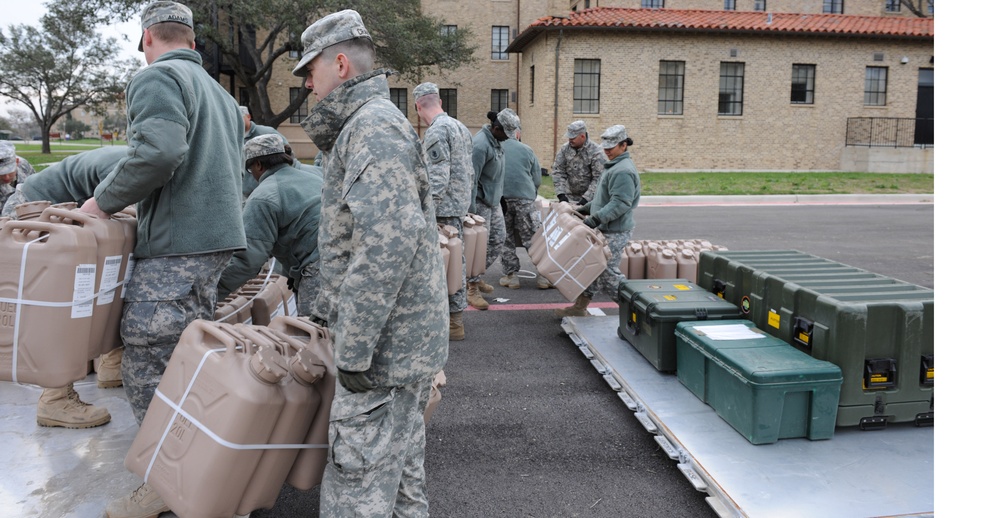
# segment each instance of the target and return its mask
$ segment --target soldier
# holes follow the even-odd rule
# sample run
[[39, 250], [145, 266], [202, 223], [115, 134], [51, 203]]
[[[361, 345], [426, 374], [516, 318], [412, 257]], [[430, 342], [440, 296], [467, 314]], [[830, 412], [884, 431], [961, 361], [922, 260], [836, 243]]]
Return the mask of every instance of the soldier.
[[7, 141], [0, 141], [0, 205], [1, 207], [17, 188], [19, 184], [23, 183], [27, 178], [35, 173], [34, 169], [27, 160], [16, 155], [15, 148], [11, 142]]
[[[121, 366], [125, 392], [137, 421], [140, 425], [182, 331], [195, 319], [213, 319], [218, 281], [233, 252], [247, 247], [240, 211], [241, 193], [243, 126], [237, 103], [202, 67], [202, 59], [196, 49], [192, 12], [188, 7], [170, 0], [147, 3], [140, 16], [143, 31], [139, 46], [149, 66], [138, 72], [126, 87], [128, 156], [104, 179], [80, 210], [105, 218], [136, 202], [138, 223], [133, 274], [126, 288], [121, 331], [125, 349]], [[110, 503], [105, 512], [111, 518], [155, 515], [168, 510], [154, 489], [144, 483], [130, 495]]]
[[246, 201], [243, 211], [243, 222], [247, 240], [247, 249], [235, 253], [221, 276], [218, 286], [218, 300], [222, 300], [257, 274], [264, 263], [272, 256], [277, 260], [295, 292], [298, 311], [305, 315], [310, 314], [313, 301], [319, 289], [317, 237], [322, 180], [320, 176], [300, 170], [292, 166], [293, 160], [279, 135], [265, 134], [252, 139], [244, 145], [246, 169], [259, 184]]
[[[252, 139], [260, 135], [271, 134], [280, 136], [284, 143], [288, 144], [287, 139], [275, 129], [271, 127], [262, 125], [257, 125], [252, 119], [249, 109], [245, 106], [239, 106], [244, 125], [244, 145]], [[242, 187], [244, 199], [250, 195], [259, 183], [248, 173], [245, 171], [242, 177], [243, 183]]]
[[[531, 239], [541, 225], [540, 213], [535, 206], [535, 200], [541, 181], [541, 169], [536, 156], [530, 147], [520, 142], [520, 118], [507, 107], [497, 115], [505, 129], [511, 125], [515, 130], [515, 137], [506, 140], [501, 144], [504, 150], [505, 164], [502, 204], [505, 227], [507, 236], [501, 254], [501, 262], [504, 275], [500, 280], [500, 285], [513, 289], [520, 289], [520, 282], [518, 276], [521, 265], [515, 247], [522, 246], [526, 249], [531, 248]], [[538, 276], [536, 283], [537, 289], [548, 289], [552, 287], [545, 277]]]
[[312, 320], [328, 324], [335, 339], [335, 358], [339, 385], [332, 404], [329, 434], [330, 454], [321, 489], [321, 514], [325, 516], [429, 516], [423, 464], [425, 439], [423, 417], [433, 376], [444, 367], [448, 353], [448, 307], [445, 271], [439, 245], [434, 205], [421, 146], [413, 127], [390, 100], [386, 70], [373, 70], [375, 54], [374, 44], [357, 11], [346, 10], [327, 15], [302, 33], [303, 56], [292, 72], [303, 77], [319, 101], [301, 126], [323, 153], [324, 179], [319, 237], [322, 291], [312, 312]]
[[[500, 200], [503, 188], [504, 166], [504, 156], [501, 142], [513, 136], [513, 130], [506, 130], [499, 121], [495, 112], [490, 112], [486, 115], [491, 122], [483, 126], [473, 139], [473, 159], [474, 179], [470, 212], [485, 218], [488, 236], [486, 262], [487, 270], [499, 256], [506, 234]], [[477, 309], [484, 310], [489, 309], [489, 304], [480, 293], [492, 293], [494, 288], [482, 279], [482, 274], [468, 279], [468, 303]]]
[[639, 202], [641, 190], [640, 178], [628, 151], [633, 142], [622, 125], [615, 125], [608, 128], [601, 136], [601, 146], [608, 159], [593, 200], [577, 210], [586, 216], [584, 223], [589, 227], [598, 229], [604, 236], [611, 253], [605, 269], [598, 278], [579, 295], [572, 306], [555, 310], [556, 317], [579, 316], [588, 316], [587, 308], [594, 294], [599, 290], [603, 290], [613, 298], [617, 298], [618, 286], [625, 278], [620, 269], [621, 255], [632, 234], [635, 224], [633, 213]]
[[590, 140], [584, 121], [578, 120], [570, 124], [565, 136], [568, 140], [557, 153], [552, 169], [551, 175], [558, 200], [578, 205], [585, 205], [593, 199], [601, 175], [604, 170], [603, 165], [606, 160], [605, 154], [597, 144]]
[[[451, 226], [458, 230], [458, 237], [464, 241], [462, 218], [467, 214], [470, 203], [473, 176], [472, 159], [472, 137], [468, 129], [461, 123], [448, 115], [443, 109], [437, 85], [429, 82], [418, 85], [414, 90], [415, 105], [418, 116], [428, 126], [423, 139], [423, 146], [428, 162], [428, 175], [436, 210], [438, 224]], [[449, 296], [449, 307], [450, 317], [449, 340], [463, 340], [465, 335], [462, 314], [468, 304], [465, 256], [462, 260], [462, 286], [456, 293]]]
[[[115, 167], [119, 161], [126, 157], [127, 148], [120, 146], [109, 146], [86, 151], [66, 158], [36, 174], [29, 176], [7, 200], [0, 216], [16, 217], [15, 207], [23, 203], [46, 200], [55, 203], [73, 202], [82, 203], [92, 195], [96, 187]], [[72, 383], [66, 387], [56, 389], [44, 388], [37, 404], [36, 419], [38, 425], [71, 428], [89, 428], [103, 425], [111, 421], [109, 410], [82, 401]], [[108, 388], [122, 386], [121, 369], [122, 348], [120, 347], [100, 356], [97, 370], [97, 387]]]

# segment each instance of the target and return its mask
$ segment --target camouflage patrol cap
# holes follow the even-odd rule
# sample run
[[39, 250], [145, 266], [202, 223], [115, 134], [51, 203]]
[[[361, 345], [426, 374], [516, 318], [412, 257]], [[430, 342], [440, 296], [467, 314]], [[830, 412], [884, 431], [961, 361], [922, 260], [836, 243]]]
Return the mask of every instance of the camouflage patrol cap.
[[609, 149], [613, 148], [628, 138], [625, 127], [622, 125], [613, 125], [605, 130], [605, 132], [601, 135], [602, 145], [603, 149]]
[[300, 77], [305, 77], [308, 73], [306, 66], [326, 48], [342, 42], [357, 38], [362, 38], [372, 39], [361, 18], [359, 13], [350, 9], [346, 9], [328, 15], [309, 26], [301, 35], [301, 42], [304, 48], [302, 57], [293, 70], [293, 74]]
[[564, 138], [571, 139], [575, 138], [578, 136], [586, 133], [587, 129], [584, 120], [578, 120], [569, 124], [567, 131]]
[[285, 147], [281, 136], [277, 134], [265, 134], [253, 138], [246, 142], [244, 149], [245, 160], [249, 160], [263, 156], [277, 154], [281, 154], [285, 153]]
[[439, 94], [439, 90], [438, 86], [434, 83], [430, 82], [426, 82], [418, 85], [414, 88], [413, 93], [415, 100], [426, 95], [433, 94]]
[[16, 154], [14, 146], [10, 141], [0, 141], [0, 175], [5, 175], [14, 171], [16, 166]]
[[[147, 5], [143, 10], [140, 16], [142, 29], [145, 30], [155, 24], [166, 22], [174, 22], [183, 24], [194, 29], [192, 11], [186, 6], [177, 2], [167, 1], [154, 1]], [[143, 42], [141, 36], [138, 47], [138, 51], [143, 51]]]
[[516, 130], [520, 129], [520, 120], [516, 113], [509, 108], [505, 108], [497, 114], [497, 120], [503, 128], [508, 138], [515, 139]]

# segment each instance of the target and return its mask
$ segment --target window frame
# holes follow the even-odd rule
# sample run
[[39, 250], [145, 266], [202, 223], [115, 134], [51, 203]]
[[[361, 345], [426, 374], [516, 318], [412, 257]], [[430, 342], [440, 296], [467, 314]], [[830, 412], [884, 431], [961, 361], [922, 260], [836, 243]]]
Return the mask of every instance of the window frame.
[[[796, 105], [811, 105], [815, 104], [815, 86], [816, 64], [792, 63], [792, 70], [790, 100], [791, 104]], [[797, 90], [795, 85], [804, 83], [796, 79], [802, 76], [796, 72], [805, 71], [804, 86]], [[796, 100], [796, 93], [802, 94], [802, 100]]]
[[[600, 114], [600, 99], [601, 59], [594, 59], [575, 58], [574, 63], [573, 100], [573, 114]], [[588, 66], [589, 70], [581, 70], [581, 66]]]
[[408, 93], [407, 88], [390, 88], [389, 90], [391, 102], [396, 106], [405, 117], [409, 117], [408, 110]]
[[754, 10], [757, 11], [766, 11], [767, 9], [766, 4], [766, 0], [754, 0]]
[[495, 25], [491, 27], [491, 60], [500, 61], [509, 61], [509, 54], [503, 51], [510, 45], [510, 26], [499, 26]]
[[[685, 82], [686, 62], [678, 60], [659, 60], [658, 86], [657, 115], [684, 115], [684, 90]], [[679, 78], [678, 84], [670, 85], [670, 78]], [[670, 96], [671, 92], [676, 92], [674, 96]], [[671, 111], [670, 107], [674, 108], [677, 111]], [[671, 66], [675, 67], [672, 72]], [[679, 67], [679, 74], [676, 67]]]
[[[744, 104], [745, 62], [732, 62], [725, 61], [720, 62], [718, 116], [742, 116]], [[723, 100], [723, 96], [730, 93], [733, 97], [730, 99]]]
[[723, 0], [723, 10], [729, 11], [733, 11], [737, 10], [736, 0]]
[[458, 118], [458, 91], [454, 88], [439, 88], [439, 94], [442, 104], [442, 108], [447, 114], [453, 118]]
[[[866, 66], [865, 74], [864, 93], [864, 106], [879, 107], [887, 106], [888, 82], [888, 77], [889, 67], [885, 66]], [[873, 77], [873, 72], [879, 72], [879, 77]]]
[[901, 13], [902, 9], [901, 0], [885, 0], [885, 4], [884, 8], [885, 12], [890, 13]]
[[822, 12], [825, 14], [844, 14], [844, 0], [824, 0]]
[[665, 0], [641, 0], [641, 8], [664, 8]]
[[[307, 95], [305, 99], [296, 112], [290, 114], [288, 121], [294, 124], [301, 124], [301, 121], [308, 117], [309, 113], [308, 103], [309, 105], [309, 96]], [[303, 89], [303, 87], [289, 87], [289, 97], [290, 101], [299, 95], [299, 91]]]
[[498, 113], [509, 106], [510, 98], [510, 94], [508, 89], [491, 89], [490, 93], [491, 97], [491, 111]]
[[533, 105], [535, 101], [535, 75], [536, 71], [535, 69], [535, 65], [531, 65], [529, 69], [529, 104]]

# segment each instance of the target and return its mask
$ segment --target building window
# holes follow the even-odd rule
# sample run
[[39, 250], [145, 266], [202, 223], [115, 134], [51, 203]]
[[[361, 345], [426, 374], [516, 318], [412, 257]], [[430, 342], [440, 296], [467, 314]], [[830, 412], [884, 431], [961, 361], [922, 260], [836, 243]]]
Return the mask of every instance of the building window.
[[886, 106], [887, 82], [888, 67], [866, 67], [864, 102], [865, 106]]
[[901, 4], [900, 0], [886, 0], [885, 5], [885, 11], [888, 12], [897, 13], [901, 12]]
[[754, 10], [757, 11], [766, 11], [766, 0], [755, 0], [754, 5]]
[[[289, 119], [289, 123], [299, 123], [307, 117], [309, 113], [308, 104], [308, 95], [299, 107], [297, 111], [292, 114]], [[295, 100], [300, 95], [302, 88], [300, 87], [291, 87], [289, 90], [289, 96], [290, 102]]]
[[499, 112], [508, 107], [508, 101], [509, 93], [507, 89], [491, 89], [491, 111]]
[[574, 66], [574, 84], [573, 91], [574, 97], [573, 112], [582, 114], [599, 113], [600, 89], [600, 60], [586, 59], [575, 59]]
[[249, 90], [245, 87], [239, 87], [238, 92], [239, 99], [239, 103], [241, 106], [245, 106], [249, 108], [250, 103], [250, 99]]
[[397, 107], [403, 115], [408, 117], [408, 97], [406, 88], [390, 88], [390, 99]]
[[726, 10], [736, 10], [736, 0], [724, 0], [723, 4], [723, 9]]
[[458, 25], [440, 25], [440, 35], [443, 37], [448, 37], [455, 36], [457, 33]]
[[843, 0], [823, 0], [823, 13], [838, 14], [843, 14]]
[[301, 49], [291, 49], [293, 50], [289, 50], [288, 54], [290, 59], [301, 59], [302, 55], [302, 53]]
[[529, 103], [534, 105], [535, 97], [535, 67], [536, 66], [532, 65], [529, 70]]
[[664, 0], [641, 0], [641, 8], [664, 8]]
[[658, 99], [658, 115], [679, 115], [683, 114], [683, 104], [684, 82], [685, 63], [682, 61], [660, 61], [659, 76]]
[[721, 115], [732, 115], [737, 116], [743, 114], [743, 93], [744, 71], [744, 63], [734, 62], [722, 62], [720, 68], [719, 97], [719, 104], [718, 113]]
[[508, 55], [505, 51], [509, 44], [509, 26], [492, 26], [492, 36], [491, 59], [496, 60], [508, 60]]
[[793, 64], [792, 68], [791, 91], [791, 104], [814, 104], [815, 76], [815, 65], [807, 64]]
[[442, 108], [447, 114], [453, 118], [458, 118], [457, 103], [457, 89], [439, 89], [439, 94], [442, 104]]

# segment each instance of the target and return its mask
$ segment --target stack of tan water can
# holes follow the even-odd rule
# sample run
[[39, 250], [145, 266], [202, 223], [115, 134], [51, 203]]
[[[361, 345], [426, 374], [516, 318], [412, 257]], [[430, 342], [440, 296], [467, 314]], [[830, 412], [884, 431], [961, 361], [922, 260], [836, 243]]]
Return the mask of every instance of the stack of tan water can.
[[462, 240], [459, 238], [458, 229], [448, 225], [439, 225], [439, 243], [441, 248], [446, 274], [448, 294], [450, 295], [454, 294], [460, 290], [463, 282], [462, 269], [462, 261], [465, 251]]
[[570, 204], [563, 202], [557, 202], [550, 205], [540, 228], [532, 238], [532, 243], [528, 253], [539, 274], [551, 282], [567, 300], [575, 300], [605, 269], [610, 254], [603, 236], [600, 232], [585, 225], [581, 215], [573, 210]]
[[488, 232], [485, 226], [486, 220], [479, 215], [470, 213], [463, 219], [464, 253], [466, 264], [466, 274], [467, 278], [472, 278], [484, 274], [487, 268], [486, 261], [488, 238]]
[[274, 263], [272, 258], [255, 278], [249, 280], [238, 290], [230, 295], [224, 300], [218, 301], [214, 317], [216, 321], [232, 324], [239, 323], [266, 326], [274, 319], [280, 316], [297, 316], [297, 312], [294, 295], [288, 287], [288, 278], [274, 273]]
[[726, 247], [715, 245], [704, 239], [665, 239], [661, 240], [650, 240], [630, 241], [623, 252], [620, 265], [621, 272], [629, 279], [685, 279], [692, 282], [697, 282], [697, 268], [701, 252], [706, 250], [711, 251], [726, 250]]
[[17, 206], [18, 220], [6, 220], [0, 229], [0, 380], [28, 383], [50, 388], [62, 387], [86, 377], [90, 360], [121, 346], [119, 333], [124, 287], [131, 272], [136, 223], [134, 216], [121, 212], [107, 221], [75, 210], [76, 203], [53, 205], [47, 202], [34, 202]]

